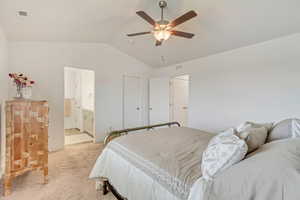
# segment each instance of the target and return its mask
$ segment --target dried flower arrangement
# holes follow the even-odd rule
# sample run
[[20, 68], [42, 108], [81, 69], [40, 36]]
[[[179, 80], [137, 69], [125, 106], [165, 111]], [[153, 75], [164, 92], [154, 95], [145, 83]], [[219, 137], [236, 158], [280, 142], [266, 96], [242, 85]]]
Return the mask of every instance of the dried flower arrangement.
[[25, 88], [32, 87], [35, 83], [35, 81], [31, 80], [22, 73], [11, 73], [10, 72], [9, 77], [14, 80], [13, 81], [17, 88], [17, 98], [23, 98], [22, 89]]

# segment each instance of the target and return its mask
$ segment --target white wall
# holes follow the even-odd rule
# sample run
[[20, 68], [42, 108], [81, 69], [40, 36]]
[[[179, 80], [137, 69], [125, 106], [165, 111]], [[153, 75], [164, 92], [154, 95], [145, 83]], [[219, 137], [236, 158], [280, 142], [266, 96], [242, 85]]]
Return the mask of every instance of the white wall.
[[191, 79], [190, 93], [189, 118], [189, 126], [210, 131], [219, 131], [229, 127], [234, 126], [246, 120], [251, 120], [261, 122], [277, 121], [285, 118], [294, 117], [300, 118], [300, 34], [296, 34], [287, 37], [283, 37], [278, 39], [239, 49], [183, 63], [178, 65], [156, 70], [153, 76], [172, 76], [184, 74], [189, 74]]
[[[187, 62], [181, 64], [181, 68], [176, 70], [178, 65], [160, 69], [154, 71], [154, 76], [170, 76], [189, 74], [191, 79], [189, 115], [189, 126], [212, 131], [219, 131], [247, 120], [264, 121], [275, 121], [289, 117], [300, 117], [300, 89], [299, 85], [300, 65], [300, 33], [286, 37], [216, 55]], [[64, 143], [63, 129], [64, 125], [63, 121], [64, 77], [63, 73], [64, 67], [74, 67], [91, 69], [95, 71], [96, 109], [96, 141], [102, 140], [111, 127], [115, 129], [122, 128], [122, 76], [126, 74], [146, 77], [153, 70], [144, 64], [105, 44], [81, 43], [21, 42], [10, 42], [9, 47], [9, 64], [11, 72], [24, 72], [37, 81], [33, 91], [34, 97], [38, 99], [47, 99], [50, 103], [50, 119], [49, 144], [50, 150], [57, 150], [63, 147]], [[143, 109], [145, 122], [147, 121], [147, 107], [146, 80], [145, 80], [143, 97], [144, 103]]]
[[[49, 100], [50, 106], [49, 148], [51, 151], [61, 149], [64, 144], [64, 108], [64, 67], [74, 67], [90, 69], [95, 71], [95, 75], [96, 83], [95, 87], [96, 95], [96, 105], [95, 109], [96, 113], [96, 141], [103, 140], [110, 127], [114, 129], [122, 128], [122, 78], [123, 74], [146, 76], [149, 74], [150, 68], [144, 64], [105, 44], [83, 43], [26, 42], [11, 42], [9, 45], [9, 66], [11, 71], [23, 72], [34, 79], [37, 83], [33, 89], [33, 97], [39, 99], [44, 99]], [[147, 102], [145, 102], [144, 109], [145, 109]]]
[[0, 103], [7, 98], [7, 94], [8, 90], [7, 88], [8, 84], [8, 73], [7, 54], [7, 41], [4, 32], [0, 25]]
[[1, 109], [5, 107], [1, 104], [7, 99], [8, 91], [8, 72], [7, 53], [7, 42], [4, 31], [3, 31], [1, 25], [0, 28], [0, 147], [1, 151], [0, 155], [0, 179], [2, 175], [2, 171], [4, 168], [4, 162], [2, 162], [3, 159], [5, 155], [4, 149], [5, 147], [3, 142], [5, 138], [4, 131], [5, 127], [4, 126], [4, 111]]

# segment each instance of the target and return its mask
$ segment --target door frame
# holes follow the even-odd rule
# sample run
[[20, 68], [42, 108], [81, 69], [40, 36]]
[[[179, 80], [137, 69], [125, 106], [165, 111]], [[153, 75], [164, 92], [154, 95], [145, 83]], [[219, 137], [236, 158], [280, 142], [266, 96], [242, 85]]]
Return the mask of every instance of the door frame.
[[140, 110], [139, 115], [141, 125], [142, 124], [144, 124], [143, 120], [142, 111], [142, 84], [142, 77], [137, 75], [130, 75], [124, 74], [122, 77], [122, 128], [125, 129], [125, 79], [126, 77], [137, 78], [139, 81], [139, 106]]
[[[93, 139], [93, 143], [96, 143], [96, 71], [94, 69], [90, 68], [83, 68], [75, 66], [69, 66], [71, 65], [63, 67], [63, 86], [64, 90], [63, 99], [63, 104], [64, 106], [65, 94], [65, 75], [65, 69], [72, 69], [79, 70], [92, 71], [94, 75], [94, 79], [93, 84], [94, 86], [93, 91], [94, 89], [93, 106]], [[63, 133], [64, 147], [66, 146], [65, 143], [65, 134], [63, 130]], [[63, 111], [64, 127], [65, 129], [65, 116]]]

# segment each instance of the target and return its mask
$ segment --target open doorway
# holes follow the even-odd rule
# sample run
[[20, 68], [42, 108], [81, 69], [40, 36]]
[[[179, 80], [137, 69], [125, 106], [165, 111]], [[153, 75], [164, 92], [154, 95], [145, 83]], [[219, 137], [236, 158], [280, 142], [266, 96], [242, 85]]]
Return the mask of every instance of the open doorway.
[[94, 122], [95, 114], [94, 109], [95, 105], [94, 101], [95, 95], [95, 75], [94, 71], [67, 67], [65, 67], [64, 70], [64, 125], [65, 145], [78, 144], [80, 143], [93, 142], [95, 137], [95, 127]]
[[178, 76], [174, 77], [171, 79], [170, 90], [170, 117], [171, 121], [175, 121], [179, 122], [182, 126], [188, 126], [188, 115], [189, 95], [189, 87], [190, 79], [189, 75], [181, 75], [183, 76]]

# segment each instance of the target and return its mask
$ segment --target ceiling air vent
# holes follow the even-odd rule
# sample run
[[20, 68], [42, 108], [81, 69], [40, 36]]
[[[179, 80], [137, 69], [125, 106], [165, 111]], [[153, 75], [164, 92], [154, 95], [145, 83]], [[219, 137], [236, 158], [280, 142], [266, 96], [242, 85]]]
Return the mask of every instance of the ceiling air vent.
[[28, 16], [28, 13], [25, 11], [18, 11], [18, 15], [24, 17]]

